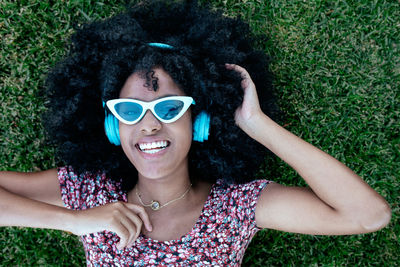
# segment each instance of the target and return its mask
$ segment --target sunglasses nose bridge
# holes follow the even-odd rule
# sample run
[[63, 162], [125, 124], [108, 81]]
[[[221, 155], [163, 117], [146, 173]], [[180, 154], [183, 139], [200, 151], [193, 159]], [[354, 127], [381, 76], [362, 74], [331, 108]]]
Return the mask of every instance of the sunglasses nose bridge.
[[146, 113], [151, 113], [151, 114], [155, 119], [159, 120], [156, 114], [155, 115], [154, 106], [153, 107], [147, 106], [148, 107], [143, 107], [143, 116], [142, 114], [141, 120], [148, 114]]
[[162, 125], [161, 121], [156, 117], [150, 109], [146, 109], [143, 114], [142, 118], [139, 120], [138, 124], [140, 124], [141, 131], [143, 132], [147, 132], [151, 133], [161, 129]]

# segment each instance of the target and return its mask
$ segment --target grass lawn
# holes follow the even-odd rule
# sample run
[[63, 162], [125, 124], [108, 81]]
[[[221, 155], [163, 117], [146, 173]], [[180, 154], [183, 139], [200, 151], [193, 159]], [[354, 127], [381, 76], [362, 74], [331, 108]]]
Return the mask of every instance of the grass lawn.
[[[272, 57], [270, 68], [275, 77], [274, 83], [278, 93], [280, 104], [285, 114], [284, 127], [345, 163], [388, 200], [393, 210], [393, 217], [389, 226], [376, 233], [351, 236], [310, 236], [267, 230], [261, 231], [253, 240], [246, 253], [244, 266], [396, 266], [400, 261], [399, 183], [400, 171], [400, 98], [400, 1], [361, 0], [357, 1], [243, 0], [210, 1], [213, 6], [224, 9], [228, 16], [242, 16], [251, 26], [255, 34], [266, 35], [266, 41], [257, 45]], [[0, 170], [36, 171], [57, 166], [53, 157], [54, 148], [46, 144], [40, 120], [44, 99], [37, 96], [39, 89], [43, 88], [46, 73], [65, 53], [65, 45], [74, 28], [86, 22], [107, 17], [123, 9], [123, 1], [23, 1], [1, 0], [0, 5], [0, 30], [1, 34], [0, 67]], [[58, 231], [11, 228], [0, 228], [0, 266], [82, 266], [86, 263], [84, 253], [77, 237]], [[260, 176], [288, 185], [304, 185], [299, 176], [279, 159], [267, 160], [260, 170]]]

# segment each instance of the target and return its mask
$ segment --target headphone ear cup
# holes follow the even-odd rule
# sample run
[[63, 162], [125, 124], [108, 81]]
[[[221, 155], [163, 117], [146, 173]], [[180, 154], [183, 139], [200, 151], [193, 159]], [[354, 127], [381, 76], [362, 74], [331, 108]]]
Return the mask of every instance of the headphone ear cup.
[[106, 110], [106, 115], [104, 125], [105, 132], [110, 142], [111, 143], [117, 146], [118, 146], [122, 143], [120, 143], [119, 126], [118, 119], [116, 118], [111, 114], [109, 114]]
[[210, 123], [210, 115], [204, 111], [201, 111], [197, 117], [196, 118], [193, 125], [193, 140], [199, 142], [203, 142], [206, 140], [208, 140]]

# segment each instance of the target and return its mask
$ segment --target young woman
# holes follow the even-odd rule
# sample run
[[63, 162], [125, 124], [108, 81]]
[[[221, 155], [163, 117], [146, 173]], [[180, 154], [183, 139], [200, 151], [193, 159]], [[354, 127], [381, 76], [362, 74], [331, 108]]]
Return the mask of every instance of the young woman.
[[[378, 230], [388, 224], [391, 214], [388, 204], [357, 175], [337, 160], [287, 131], [272, 120], [279, 118], [270, 83], [265, 56], [253, 48], [254, 40], [243, 22], [200, 7], [194, 2], [146, 1], [111, 19], [86, 25], [73, 36], [69, 56], [53, 69], [48, 78], [49, 107], [44, 122], [50, 136], [58, 145], [58, 156], [66, 166], [37, 173], [1, 172], [0, 177], [0, 221], [2, 226], [23, 226], [66, 230], [82, 237], [89, 266], [207, 265], [235, 266], [240, 264], [247, 245], [258, 230], [264, 228], [318, 235], [367, 233]], [[267, 149], [293, 167], [308, 184], [309, 188], [289, 187], [265, 180], [254, 180], [254, 175]]]

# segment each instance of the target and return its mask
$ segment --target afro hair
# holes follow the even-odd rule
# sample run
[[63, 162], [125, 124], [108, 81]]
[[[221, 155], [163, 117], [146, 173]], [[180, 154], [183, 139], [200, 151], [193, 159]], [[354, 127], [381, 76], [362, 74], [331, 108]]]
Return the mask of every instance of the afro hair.
[[[126, 11], [109, 19], [94, 22], [83, 26], [72, 36], [68, 54], [65, 59], [54, 67], [48, 75], [47, 84], [48, 105], [43, 120], [49, 139], [57, 145], [57, 158], [64, 164], [72, 166], [76, 172], [104, 172], [115, 181], [122, 181], [124, 190], [130, 190], [137, 183], [137, 171], [125, 155], [121, 147], [112, 145], [108, 140], [104, 132], [104, 123], [105, 113], [102, 102], [118, 97], [120, 89], [131, 74], [137, 72], [146, 73], [147, 80], [156, 91], [157, 85], [150, 73], [156, 66], [164, 69], [186, 94], [193, 97], [197, 103], [191, 107], [192, 118], [204, 110], [211, 116], [209, 140], [203, 143], [193, 142], [189, 152], [189, 168], [191, 179], [198, 179], [210, 182], [220, 179], [227, 183], [241, 183], [251, 180], [266, 156], [267, 149], [249, 137], [234, 122], [234, 112], [241, 103], [243, 98], [240, 75], [225, 68], [225, 63], [234, 63], [246, 68], [256, 85], [262, 110], [273, 119], [278, 119], [279, 112], [273, 92], [271, 77], [269, 73], [267, 56], [261, 51], [255, 49], [254, 45], [257, 40], [251, 33], [248, 25], [239, 18], [230, 18], [206, 6], [200, 6], [197, 1], [143, 1], [136, 5], [128, 7]], [[152, 42], [163, 43], [173, 46], [172, 50], [147, 45]]]

